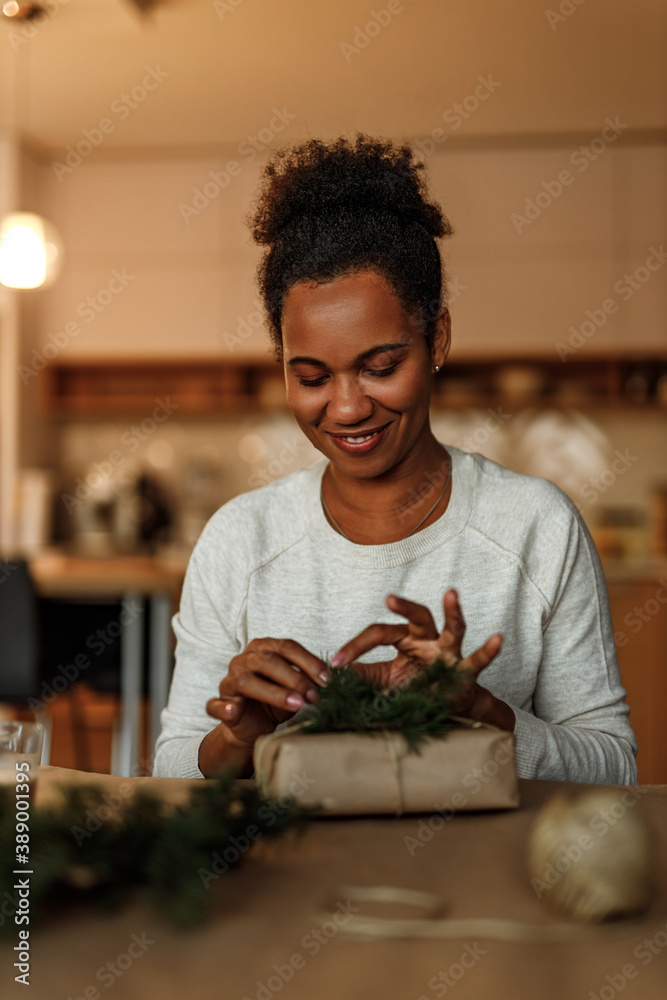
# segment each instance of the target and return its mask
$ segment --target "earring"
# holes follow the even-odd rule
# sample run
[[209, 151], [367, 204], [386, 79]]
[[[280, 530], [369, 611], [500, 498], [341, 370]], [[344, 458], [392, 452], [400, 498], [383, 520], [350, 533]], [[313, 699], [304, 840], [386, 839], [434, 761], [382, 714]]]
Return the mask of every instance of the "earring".
[[435, 365], [433, 369], [433, 372], [436, 373], [440, 371], [440, 366], [436, 365]]

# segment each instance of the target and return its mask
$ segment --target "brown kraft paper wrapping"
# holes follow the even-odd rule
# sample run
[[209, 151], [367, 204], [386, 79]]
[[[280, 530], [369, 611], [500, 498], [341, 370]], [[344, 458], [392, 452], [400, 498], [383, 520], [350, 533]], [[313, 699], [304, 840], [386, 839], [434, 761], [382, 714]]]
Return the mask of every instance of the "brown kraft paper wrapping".
[[443, 738], [431, 739], [421, 745], [419, 753], [409, 751], [404, 739], [399, 732], [385, 731], [370, 734], [342, 733], [300, 734], [297, 726], [260, 737], [255, 744], [254, 763], [257, 782], [263, 793], [271, 799], [290, 794], [300, 806], [320, 807], [322, 815], [395, 814], [441, 811], [468, 811], [516, 808], [519, 804], [513, 734], [484, 724], [458, 725]]

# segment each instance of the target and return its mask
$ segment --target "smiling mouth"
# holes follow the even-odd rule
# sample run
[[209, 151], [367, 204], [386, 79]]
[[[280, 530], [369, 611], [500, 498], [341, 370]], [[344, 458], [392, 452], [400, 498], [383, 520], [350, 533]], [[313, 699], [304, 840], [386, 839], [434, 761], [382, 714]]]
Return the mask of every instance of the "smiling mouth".
[[376, 436], [388, 426], [387, 424], [374, 429], [361, 433], [346, 435], [338, 433], [328, 432], [331, 437], [353, 443], [362, 443]]
[[389, 423], [380, 427], [359, 433], [351, 434], [336, 434], [329, 432], [330, 436], [338, 449], [343, 451], [351, 455], [362, 455], [376, 448], [384, 438], [388, 428], [390, 427], [391, 421]]

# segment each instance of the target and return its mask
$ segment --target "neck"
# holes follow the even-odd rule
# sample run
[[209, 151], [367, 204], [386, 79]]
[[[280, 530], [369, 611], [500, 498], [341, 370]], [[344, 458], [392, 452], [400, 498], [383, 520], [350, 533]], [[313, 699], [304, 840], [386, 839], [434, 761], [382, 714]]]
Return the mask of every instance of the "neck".
[[419, 525], [419, 530], [428, 526], [439, 518], [447, 507], [451, 490], [451, 480], [444, 490], [450, 473], [450, 460], [445, 448], [431, 436], [428, 447], [419, 454], [413, 452], [403, 461], [384, 474], [372, 479], [361, 479], [347, 476], [330, 463], [324, 473], [322, 484], [323, 497], [332, 516], [347, 537], [360, 544], [383, 544], [403, 539]]

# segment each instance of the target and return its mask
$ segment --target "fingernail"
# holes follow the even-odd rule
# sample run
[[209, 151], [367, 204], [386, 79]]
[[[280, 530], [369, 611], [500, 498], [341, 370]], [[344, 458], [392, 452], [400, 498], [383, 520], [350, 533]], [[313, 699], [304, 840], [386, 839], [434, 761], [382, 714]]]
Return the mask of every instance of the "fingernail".
[[310, 688], [306, 693], [306, 698], [310, 703], [314, 704], [320, 701], [320, 697], [316, 690]]
[[233, 703], [228, 703], [223, 706], [223, 711], [226, 716], [231, 718], [236, 714], [237, 706]]
[[297, 709], [303, 706], [305, 703], [303, 699], [300, 695], [296, 694], [289, 694], [286, 699], [286, 703], [289, 707]]
[[324, 684], [328, 684], [332, 678], [332, 673], [328, 670], [323, 670], [318, 674], [319, 678]]
[[339, 652], [331, 658], [330, 662], [332, 667], [337, 667], [341, 665], [345, 662], [345, 655], [341, 652]]

